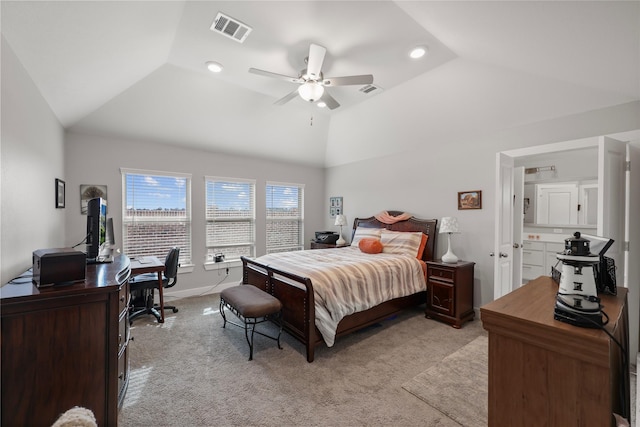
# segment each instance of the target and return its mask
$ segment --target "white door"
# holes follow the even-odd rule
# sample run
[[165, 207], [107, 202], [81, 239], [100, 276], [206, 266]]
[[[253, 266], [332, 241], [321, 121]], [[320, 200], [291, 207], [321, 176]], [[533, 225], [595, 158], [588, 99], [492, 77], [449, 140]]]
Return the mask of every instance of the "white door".
[[496, 199], [495, 220], [494, 261], [494, 298], [496, 299], [508, 293], [512, 290], [513, 271], [513, 221], [514, 193], [513, 189], [514, 183], [513, 177], [514, 171], [514, 158], [498, 152], [496, 162]]
[[537, 208], [536, 220], [538, 224], [578, 224], [578, 188], [577, 184], [536, 184], [536, 210]]
[[598, 207], [597, 234], [602, 237], [614, 239], [614, 243], [607, 252], [606, 256], [614, 259], [616, 267], [616, 280], [618, 286], [629, 286], [625, 283], [624, 270], [625, 272], [624, 259], [625, 223], [626, 175], [625, 169], [626, 159], [626, 143], [606, 137], [601, 137], [599, 142], [598, 167], [598, 185], [600, 190], [598, 194]]
[[513, 275], [513, 289], [520, 287], [522, 284], [522, 265], [523, 253], [522, 249], [523, 239], [524, 209], [524, 183], [525, 167], [518, 167], [514, 169], [514, 195], [513, 218], [513, 261], [512, 265]]

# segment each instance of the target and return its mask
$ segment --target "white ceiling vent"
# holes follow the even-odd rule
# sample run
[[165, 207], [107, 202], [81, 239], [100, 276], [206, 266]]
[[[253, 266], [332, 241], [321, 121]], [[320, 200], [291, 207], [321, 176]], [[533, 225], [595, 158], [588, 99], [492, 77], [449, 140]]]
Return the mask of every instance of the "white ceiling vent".
[[368, 84], [370, 85], [363, 86], [363, 87], [359, 89], [359, 91], [364, 93], [365, 94], [377, 93], [382, 91], [382, 88], [373, 84]]
[[212, 30], [228, 37], [238, 42], [243, 43], [252, 30], [252, 28], [231, 17], [219, 12], [210, 28]]

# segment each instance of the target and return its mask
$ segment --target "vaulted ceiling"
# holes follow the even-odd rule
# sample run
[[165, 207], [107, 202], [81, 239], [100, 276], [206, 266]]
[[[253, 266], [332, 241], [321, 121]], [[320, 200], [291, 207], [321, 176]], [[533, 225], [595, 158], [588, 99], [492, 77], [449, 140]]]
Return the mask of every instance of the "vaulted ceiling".
[[[474, 127], [474, 111], [505, 107], [503, 93], [518, 84], [525, 95], [511, 111], [522, 111], [522, 117], [511, 117], [511, 122], [528, 123], [534, 107], [538, 117], [552, 117], [556, 114], [576, 113], [640, 100], [640, 1], [495, 2], [475, 1], [116, 1], [2, 1], [2, 34], [64, 127], [68, 130], [181, 145], [222, 152], [268, 157], [315, 165], [325, 165], [329, 128], [334, 117], [348, 115], [378, 96], [379, 100], [396, 91], [410, 93], [400, 105], [396, 101], [385, 107], [392, 111], [412, 110], [411, 96], [436, 106], [443, 98], [422, 99], [426, 89], [438, 84], [438, 93], [455, 99], [465, 113], [455, 119]], [[322, 69], [325, 77], [373, 74], [375, 90], [364, 94], [362, 85], [326, 88], [342, 106], [334, 110], [323, 109], [298, 97], [281, 106], [273, 103], [295, 89], [297, 84], [247, 72], [252, 67], [296, 78], [304, 67], [311, 42], [328, 49]], [[243, 43], [209, 29], [220, 11], [253, 29]], [[416, 45], [428, 46], [429, 54], [418, 60], [407, 57], [410, 49]], [[216, 61], [225, 67], [216, 75], [206, 69], [206, 61]], [[558, 104], [570, 97], [572, 109], [554, 110]], [[432, 132], [446, 132], [444, 123]]]

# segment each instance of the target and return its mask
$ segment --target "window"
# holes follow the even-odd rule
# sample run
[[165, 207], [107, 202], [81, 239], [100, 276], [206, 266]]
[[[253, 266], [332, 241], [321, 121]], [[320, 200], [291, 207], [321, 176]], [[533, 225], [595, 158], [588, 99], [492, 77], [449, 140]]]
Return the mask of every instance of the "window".
[[131, 257], [154, 255], [164, 261], [169, 249], [175, 246], [180, 248], [180, 262], [183, 266], [191, 264], [191, 175], [166, 172], [126, 170], [122, 168], [124, 201], [123, 206], [123, 247], [126, 254]]
[[267, 253], [283, 252], [299, 250], [303, 250], [303, 227], [304, 223], [303, 206], [303, 201], [304, 185], [294, 184], [267, 183], [266, 190], [266, 212], [267, 216], [266, 231], [266, 249]]
[[242, 256], [255, 256], [255, 181], [225, 178], [206, 177], [206, 262], [214, 261], [215, 255], [222, 254], [228, 260], [238, 259]]

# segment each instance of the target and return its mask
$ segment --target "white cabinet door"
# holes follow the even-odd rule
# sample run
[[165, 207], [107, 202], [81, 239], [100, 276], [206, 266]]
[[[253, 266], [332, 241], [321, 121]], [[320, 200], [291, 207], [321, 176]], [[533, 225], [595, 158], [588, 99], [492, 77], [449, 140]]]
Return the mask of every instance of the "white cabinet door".
[[578, 224], [578, 186], [575, 184], [536, 184], [536, 205], [537, 213], [536, 215], [538, 224]]

